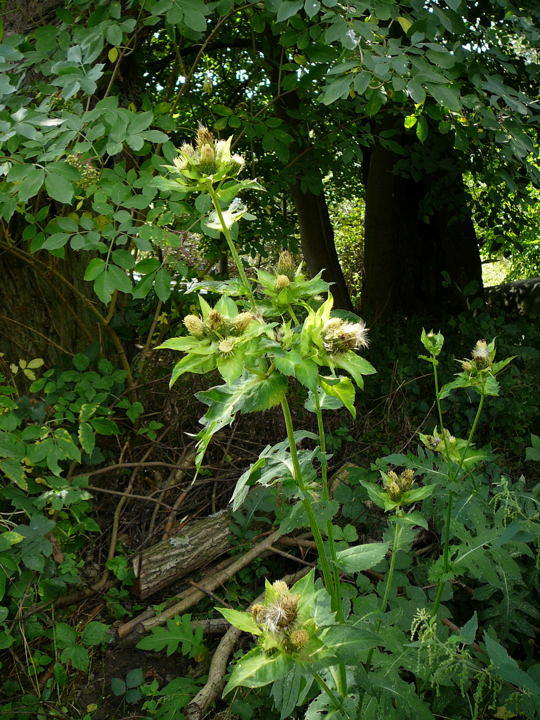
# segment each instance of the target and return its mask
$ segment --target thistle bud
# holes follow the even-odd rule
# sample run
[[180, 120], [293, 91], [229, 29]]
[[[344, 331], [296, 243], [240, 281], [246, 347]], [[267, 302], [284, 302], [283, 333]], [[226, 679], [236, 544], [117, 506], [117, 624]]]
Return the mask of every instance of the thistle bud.
[[224, 319], [222, 314], [218, 311], [213, 309], [209, 312], [207, 320], [207, 324], [209, 329], [213, 331], [219, 330], [223, 325]]
[[275, 581], [272, 585], [273, 588], [276, 592], [277, 593], [281, 595], [285, 595], [289, 593], [289, 589], [287, 583], [283, 581], [279, 580], [280, 581]]
[[480, 368], [484, 368], [490, 366], [491, 362], [488, 344], [485, 340], [478, 340], [472, 352], [472, 357], [476, 364]]
[[251, 609], [251, 614], [256, 623], [261, 624], [264, 622], [265, 607], [261, 604], [254, 604]]
[[291, 253], [287, 250], [281, 252], [277, 263], [276, 270], [279, 275], [286, 275], [291, 281], [294, 277], [296, 269], [294, 259]]
[[238, 315], [233, 319], [232, 324], [232, 329], [239, 333], [243, 333], [245, 330], [254, 319], [253, 313], [249, 312], [243, 312]]
[[194, 315], [188, 315], [184, 318], [183, 322], [190, 335], [197, 337], [202, 337], [204, 333], [204, 325], [202, 321], [198, 316]]
[[218, 345], [218, 349], [221, 354], [228, 355], [233, 351], [234, 347], [234, 342], [230, 339], [227, 338], [220, 341]]
[[290, 635], [289, 640], [292, 646], [298, 649], [303, 648], [309, 641], [309, 635], [307, 631], [303, 629], [299, 629], [293, 631]]
[[186, 143], [181, 146], [180, 151], [181, 153], [189, 158], [192, 158], [195, 152], [194, 148], [191, 144], [187, 143]]
[[199, 150], [199, 168], [201, 172], [206, 174], [210, 174], [214, 173], [216, 169], [215, 158], [215, 154], [213, 146], [209, 144], [203, 144]]
[[232, 136], [226, 140], [220, 140], [216, 142], [215, 147], [215, 156], [217, 165], [220, 170], [224, 169], [232, 160], [230, 146], [231, 146]]
[[196, 139], [197, 146], [201, 149], [205, 144], [214, 147], [215, 139], [211, 131], [207, 128], [201, 125], [197, 130]]
[[411, 469], [406, 469], [401, 473], [399, 481], [400, 486], [403, 491], [406, 491], [410, 489], [414, 481], [414, 471]]
[[287, 275], [281, 274], [276, 277], [276, 288], [280, 290], [286, 288], [292, 283]]
[[398, 483], [394, 481], [387, 486], [387, 490], [388, 494], [393, 501], [397, 501], [401, 498], [402, 491]]
[[474, 370], [474, 365], [471, 361], [467, 360], [461, 362], [461, 366], [463, 371], [470, 373]]

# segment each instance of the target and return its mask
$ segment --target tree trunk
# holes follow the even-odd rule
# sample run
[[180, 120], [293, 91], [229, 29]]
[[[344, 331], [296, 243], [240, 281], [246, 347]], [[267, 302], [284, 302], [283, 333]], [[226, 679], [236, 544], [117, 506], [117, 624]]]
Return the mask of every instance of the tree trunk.
[[299, 222], [302, 250], [309, 272], [314, 275], [323, 270], [323, 277], [327, 282], [332, 283], [331, 291], [333, 295], [336, 307], [344, 309], [352, 309], [352, 305], [338, 257], [334, 241], [334, 234], [324, 193], [316, 194], [302, 191], [300, 183], [296, 182], [292, 190], [294, 202]]
[[[362, 294], [362, 313], [375, 320], [395, 314], [437, 314], [444, 310], [456, 311], [466, 307], [466, 293], [482, 291], [481, 259], [461, 174], [450, 148], [439, 145], [434, 155], [432, 166], [438, 168], [433, 172], [424, 172], [418, 177], [403, 176], [403, 158], [377, 144], [370, 151], [366, 188], [365, 243], [365, 275]], [[433, 148], [421, 148], [427, 153]]]
[[[299, 120], [302, 99], [296, 90], [284, 93], [275, 105], [275, 113], [285, 124], [285, 128], [294, 139], [289, 148], [292, 156], [302, 157], [302, 162], [291, 162], [287, 168], [290, 179], [290, 189], [298, 219], [302, 249], [308, 270], [313, 276], [323, 270], [323, 279], [332, 284], [331, 291], [337, 308], [352, 309], [352, 304], [334, 243], [334, 233], [330, 219], [322, 182], [322, 174], [317, 163], [316, 151], [309, 136], [307, 124]], [[280, 85], [281, 75], [282, 49], [276, 42], [269, 28], [265, 36], [266, 42], [260, 47], [268, 64], [272, 96], [279, 97], [282, 92]], [[316, 193], [302, 189], [302, 166], [306, 163], [310, 163], [309, 171], [312, 176], [319, 175], [321, 191]]]

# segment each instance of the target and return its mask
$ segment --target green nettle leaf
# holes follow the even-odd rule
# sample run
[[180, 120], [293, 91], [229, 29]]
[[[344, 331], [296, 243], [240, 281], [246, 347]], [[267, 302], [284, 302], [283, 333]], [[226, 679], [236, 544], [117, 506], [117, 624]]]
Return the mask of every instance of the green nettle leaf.
[[382, 561], [389, 549], [389, 542], [381, 542], [377, 543], [370, 543], [356, 546], [337, 552], [337, 563], [339, 568], [349, 573], [359, 572], [370, 569]]
[[73, 197], [74, 190], [71, 182], [64, 176], [56, 172], [52, 171], [45, 178], [45, 189], [51, 198], [65, 204], [70, 203]]
[[65, 648], [60, 655], [62, 662], [70, 662], [75, 669], [85, 672], [88, 670], [89, 664], [89, 657], [87, 649], [80, 645], [72, 645]]
[[497, 671], [504, 680], [532, 693], [534, 696], [540, 696], [540, 686], [533, 677], [519, 667], [518, 663], [509, 655], [505, 648], [489, 635], [486, 631], [484, 634], [484, 641], [489, 658], [491, 662]]
[[281, 653], [267, 653], [261, 649], [255, 648], [240, 659], [233, 669], [228, 682], [224, 690], [224, 696], [238, 686], [254, 688], [267, 685], [286, 676], [294, 667], [294, 661], [289, 657]]
[[109, 631], [109, 626], [103, 623], [95, 621], [93, 621], [86, 625], [82, 633], [81, 640], [84, 645], [91, 646], [99, 645], [107, 639]]

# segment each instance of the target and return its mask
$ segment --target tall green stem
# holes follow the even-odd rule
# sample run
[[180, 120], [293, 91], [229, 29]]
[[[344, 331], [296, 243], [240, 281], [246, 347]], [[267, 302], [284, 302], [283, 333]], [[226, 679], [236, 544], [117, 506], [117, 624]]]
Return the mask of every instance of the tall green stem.
[[[335, 610], [337, 615], [342, 618], [342, 605], [340, 597], [336, 597], [337, 589], [334, 584], [334, 573], [328, 557], [327, 550], [313, 508], [308, 489], [303, 480], [294, 434], [294, 429], [289, 405], [285, 396], [281, 403], [285, 421], [294, 474], [294, 480], [302, 495], [302, 502], [308, 518], [317, 549], [325, 586], [331, 597], [332, 606]], [[347, 691], [346, 671], [344, 666], [340, 664], [335, 678], [337, 690], [343, 697]], [[335, 550], [332, 542], [330, 542], [331, 552]]]
[[302, 495], [302, 502], [307, 515], [316, 545], [323, 574], [325, 585], [329, 593], [333, 596], [333, 589], [332, 574], [327, 552], [313, 508], [309, 492], [304, 482], [300, 466], [294, 433], [292, 417], [286, 396], [281, 403], [283, 414], [285, 421], [287, 433], [294, 473], [294, 480]]
[[256, 305], [251, 285], [246, 273], [242, 262], [231, 234], [230, 229], [225, 222], [218, 197], [212, 185], [208, 185], [208, 191], [217, 214], [230, 251], [233, 258], [241, 279], [246, 289], [254, 309], [255, 309]]
[[[332, 519], [328, 520], [326, 529], [332, 564], [333, 587], [333, 609], [336, 613], [337, 618], [341, 623], [344, 620], [339, 571], [337, 564], [337, 558]], [[321, 451], [321, 468], [322, 498], [327, 502], [330, 498], [330, 491], [328, 479], [328, 466], [326, 450], [326, 438], [322, 413], [317, 389], [314, 393], [317, 422], [318, 427], [319, 443]]]
[[[389, 569], [386, 579], [386, 582], [380, 609], [381, 614], [384, 614], [388, 605], [388, 601], [392, 587], [395, 570], [395, 566], [397, 553], [401, 531], [401, 527], [396, 519], [392, 544], [392, 551]], [[373, 648], [369, 651], [366, 663], [366, 669], [368, 672], [374, 650]], [[378, 622], [377, 630], [379, 629], [382, 621], [382, 619]]]
[[[485, 399], [484, 394], [481, 394], [476, 414], [468, 436], [466, 446], [462, 454], [456, 471], [449, 480], [453, 482], [458, 479], [477, 428], [482, 411]], [[443, 572], [447, 573], [449, 570], [450, 529], [452, 514], [453, 496], [453, 492], [450, 488], [449, 492], [445, 524], [443, 552]], [[440, 580], [437, 587], [437, 590], [432, 611], [432, 615], [436, 615], [439, 607], [445, 583], [444, 580]]]
[[342, 701], [331, 689], [321, 676], [317, 673], [313, 673], [313, 677], [321, 689], [327, 696], [335, 707], [335, 709], [341, 712], [350, 720], [353, 720], [350, 714], [345, 707]]

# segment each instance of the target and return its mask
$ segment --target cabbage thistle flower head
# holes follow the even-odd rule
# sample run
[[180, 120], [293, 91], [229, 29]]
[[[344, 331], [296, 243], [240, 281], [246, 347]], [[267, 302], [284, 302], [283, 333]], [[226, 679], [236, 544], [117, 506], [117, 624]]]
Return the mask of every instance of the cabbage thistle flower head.
[[214, 176], [219, 180], [236, 177], [244, 166], [244, 158], [239, 155], [231, 153], [232, 136], [226, 140], [217, 140], [209, 129], [203, 126], [199, 126], [196, 135], [195, 147], [188, 143], [181, 145], [179, 156], [173, 160], [174, 169], [182, 175], [189, 185], [198, 186], [199, 182]]
[[323, 345], [326, 351], [332, 354], [337, 354], [352, 350], [368, 347], [367, 329], [365, 323], [361, 321], [354, 323], [342, 320], [341, 318], [330, 318], [323, 327], [322, 332]]
[[278, 276], [283, 275], [287, 276], [289, 280], [293, 280], [296, 271], [296, 267], [293, 255], [287, 250], [285, 250], [280, 253], [276, 268]]
[[185, 326], [189, 333], [191, 335], [198, 338], [202, 337], [204, 335], [205, 327], [203, 322], [200, 317], [192, 314], [185, 316], [183, 321]]
[[411, 489], [414, 482], [414, 471], [411, 469], [407, 469], [398, 475], [395, 471], [391, 470], [383, 475], [383, 481], [387, 492], [391, 500], [396, 502], [399, 501], [404, 493]]
[[255, 318], [255, 314], [249, 311], [240, 313], [232, 320], [232, 330], [239, 334], [243, 333]]
[[288, 635], [293, 631], [298, 615], [298, 610], [299, 596], [291, 593], [286, 583], [282, 581], [277, 581], [272, 584], [273, 594], [273, 599], [263, 604], [257, 604], [252, 607], [251, 612], [253, 618], [260, 627], [275, 636]]
[[478, 368], [482, 368], [489, 367], [491, 363], [490, 351], [486, 340], [478, 340], [475, 346], [472, 351], [472, 357], [475, 363]]

